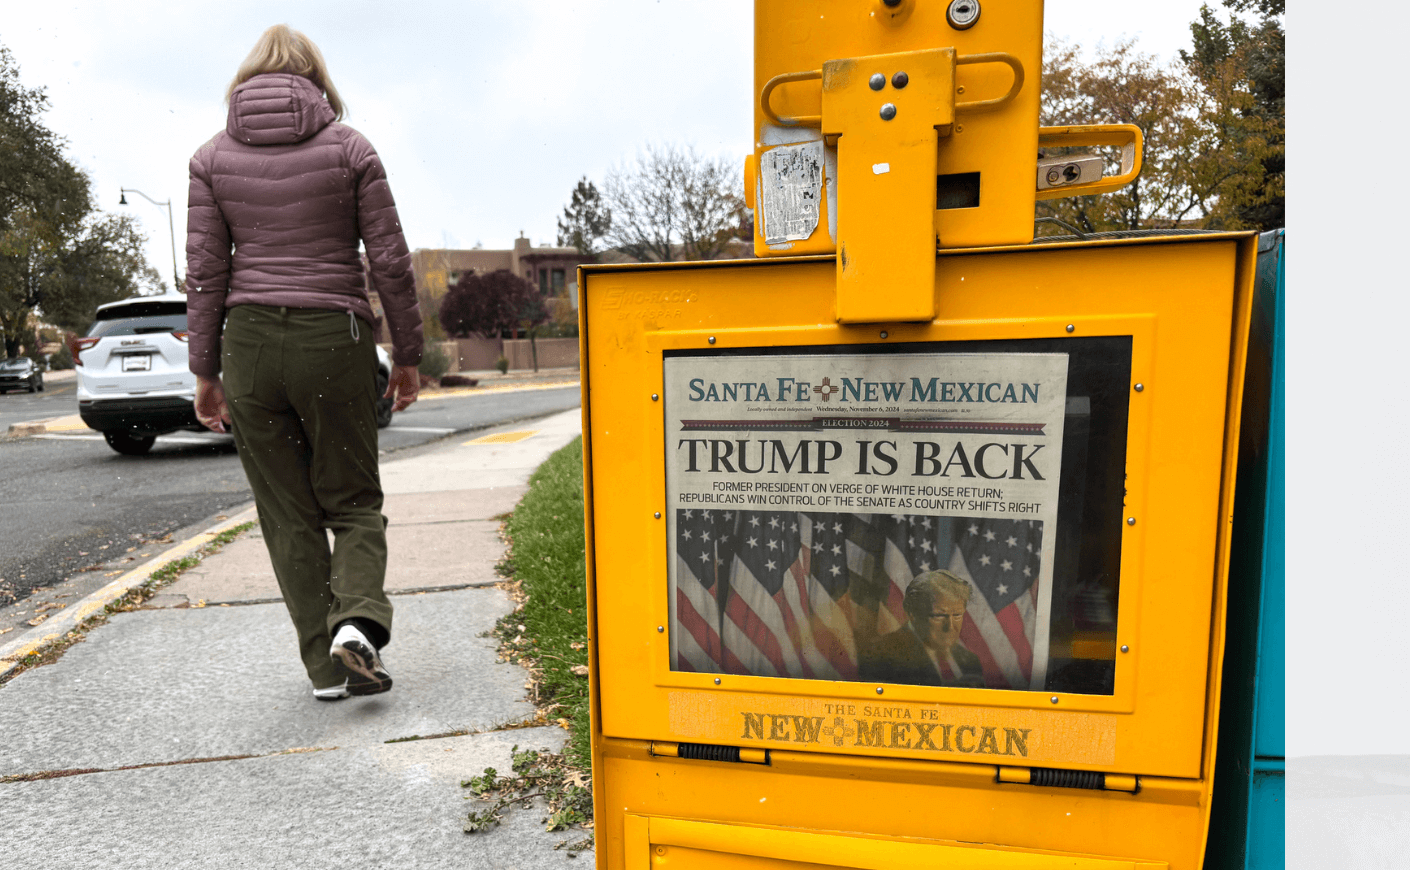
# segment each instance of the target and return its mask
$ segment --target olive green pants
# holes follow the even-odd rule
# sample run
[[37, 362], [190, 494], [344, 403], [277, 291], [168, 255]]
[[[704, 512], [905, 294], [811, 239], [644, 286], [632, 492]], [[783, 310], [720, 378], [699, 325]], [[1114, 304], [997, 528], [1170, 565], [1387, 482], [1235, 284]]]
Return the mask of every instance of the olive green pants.
[[[383, 629], [378, 645], [390, 637], [392, 609], [383, 589], [387, 557], [386, 528], [378, 467], [378, 438], [375, 420], [376, 364], [372, 327], [345, 312], [243, 305], [228, 310], [222, 343], [222, 378], [237, 450], [256, 500], [262, 534], [285, 602], [297, 633], [301, 657], [315, 688], [335, 685], [343, 679], [328, 656], [333, 630], [344, 620], [370, 621]], [[327, 532], [333, 535], [331, 552]]]

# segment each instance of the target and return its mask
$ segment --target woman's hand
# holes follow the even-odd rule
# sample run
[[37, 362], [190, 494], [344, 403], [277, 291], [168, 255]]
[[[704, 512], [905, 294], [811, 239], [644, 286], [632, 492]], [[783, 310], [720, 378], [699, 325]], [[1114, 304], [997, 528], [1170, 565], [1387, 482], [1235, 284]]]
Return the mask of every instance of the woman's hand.
[[392, 412], [400, 412], [416, 401], [419, 390], [420, 378], [417, 366], [394, 365], [384, 398], [395, 398]]
[[219, 433], [228, 433], [231, 419], [225, 399], [222, 383], [218, 377], [210, 376], [197, 376], [197, 382], [194, 409], [198, 421], [212, 431]]

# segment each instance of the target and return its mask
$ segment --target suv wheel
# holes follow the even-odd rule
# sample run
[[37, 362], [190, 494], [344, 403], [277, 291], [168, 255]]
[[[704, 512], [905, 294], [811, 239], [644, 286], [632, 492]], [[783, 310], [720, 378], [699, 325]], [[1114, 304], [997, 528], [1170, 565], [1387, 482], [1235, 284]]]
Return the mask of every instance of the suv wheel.
[[155, 436], [141, 436], [126, 432], [116, 431], [108, 431], [103, 433], [106, 441], [113, 450], [124, 455], [144, 455], [150, 450], [155, 441]]
[[376, 424], [379, 429], [389, 426], [392, 420], [394, 399], [383, 397], [388, 387], [389, 379], [379, 371], [376, 378], [377, 390], [377, 396], [375, 408]]

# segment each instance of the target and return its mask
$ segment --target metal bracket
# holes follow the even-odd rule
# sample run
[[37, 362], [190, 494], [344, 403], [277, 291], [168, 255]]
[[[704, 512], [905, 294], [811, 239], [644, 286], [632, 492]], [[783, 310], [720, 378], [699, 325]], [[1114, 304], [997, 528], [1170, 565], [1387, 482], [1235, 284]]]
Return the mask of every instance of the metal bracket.
[[1039, 147], [1096, 147], [1107, 146], [1121, 148], [1122, 158], [1119, 174], [1092, 181], [1039, 189], [1035, 197], [1039, 200], [1099, 194], [1117, 190], [1135, 180], [1142, 168], [1143, 136], [1139, 127], [1127, 124], [1081, 125], [1061, 127], [1039, 127]]
[[[1001, 52], [959, 56], [952, 47], [826, 61], [822, 69], [787, 73], [770, 78], [760, 93], [762, 114], [778, 125], [819, 127], [828, 145], [837, 147], [837, 269], [836, 318], [841, 324], [932, 320], [935, 315], [935, 239], [934, 220], [938, 151], [941, 140], [950, 136], [961, 113], [992, 111], [1012, 102], [1024, 84], [1024, 69], [1017, 57]], [[1012, 85], [1002, 97], [957, 103], [956, 68], [964, 64], [1006, 64], [1012, 71]], [[779, 85], [821, 79], [821, 115], [780, 116], [771, 107], [771, 96]]]

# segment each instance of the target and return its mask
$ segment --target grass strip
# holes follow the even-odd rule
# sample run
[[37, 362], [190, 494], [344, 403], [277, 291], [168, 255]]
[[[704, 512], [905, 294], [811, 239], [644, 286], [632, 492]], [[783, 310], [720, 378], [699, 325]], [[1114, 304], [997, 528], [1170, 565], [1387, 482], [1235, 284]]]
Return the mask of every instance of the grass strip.
[[541, 707], [550, 705], [560, 718], [567, 720], [570, 737], [564, 753], [572, 767], [585, 771], [591, 769], [590, 738], [586, 602], [586, 578], [581, 437], [554, 453], [530, 478], [528, 490], [505, 525], [511, 551], [499, 570], [515, 580], [522, 600], [519, 609], [500, 620], [495, 629], [505, 656], [530, 667], [537, 684], [537, 702]]
[[[513, 747], [511, 776], [501, 776], [493, 768], [462, 782], [480, 801], [464, 822], [465, 833], [481, 832], [498, 825], [505, 810], [544, 800], [550, 813], [542, 820], [549, 832], [573, 827], [592, 832], [592, 810], [584, 520], [582, 448], [580, 437], [553, 454], [531, 477], [526, 494], [506, 521], [504, 531], [510, 550], [497, 569], [512, 580], [510, 592], [519, 605], [490, 632], [500, 641], [500, 659], [520, 664], [529, 671], [531, 696], [538, 709], [529, 726], [556, 722], [570, 732], [562, 754]], [[592, 833], [578, 840], [560, 842], [555, 848], [567, 849], [570, 857], [595, 845]]]

